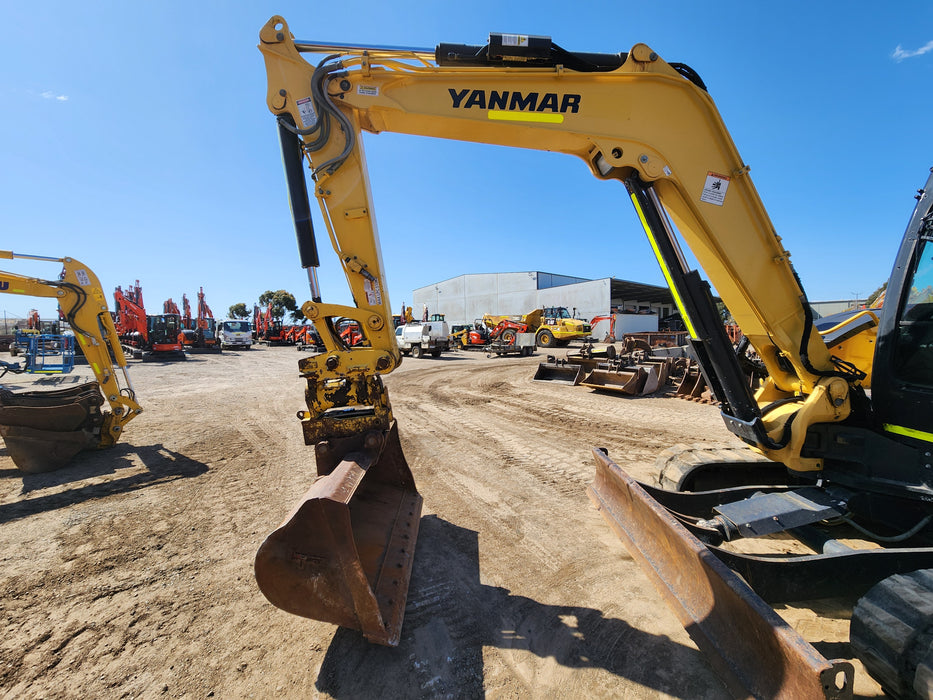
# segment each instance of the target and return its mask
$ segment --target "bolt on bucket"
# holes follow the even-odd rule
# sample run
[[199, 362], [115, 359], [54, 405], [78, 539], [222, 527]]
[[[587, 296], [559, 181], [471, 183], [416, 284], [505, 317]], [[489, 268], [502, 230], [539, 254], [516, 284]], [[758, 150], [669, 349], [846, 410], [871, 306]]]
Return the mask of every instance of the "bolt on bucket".
[[0, 389], [0, 434], [11, 458], [19, 470], [26, 473], [41, 473], [55, 470], [65, 466], [79, 451], [97, 446], [103, 416], [100, 409], [103, 399], [98, 382], [91, 382], [62, 390], [13, 392]]
[[389, 646], [398, 645], [413, 562], [422, 504], [400, 444], [395, 422], [387, 431], [371, 431], [363, 436], [331, 439], [316, 444], [319, 477], [283, 523], [265, 539], [255, 558], [255, 576], [260, 589], [271, 603], [290, 613], [361, 631], [368, 641]]
[[648, 380], [648, 372], [641, 368], [635, 368], [630, 371], [594, 370], [587, 375], [580, 383], [585, 386], [595, 389], [607, 390], [628, 395], [637, 395], [641, 393]]
[[584, 372], [582, 365], [578, 364], [563, 364], [555, 362], [550, 362], [546, 363], [540, 363], [533, 378], [534, 381], [549, 381], [569, 384], [575, 386], [579, 384], [583, 378]]

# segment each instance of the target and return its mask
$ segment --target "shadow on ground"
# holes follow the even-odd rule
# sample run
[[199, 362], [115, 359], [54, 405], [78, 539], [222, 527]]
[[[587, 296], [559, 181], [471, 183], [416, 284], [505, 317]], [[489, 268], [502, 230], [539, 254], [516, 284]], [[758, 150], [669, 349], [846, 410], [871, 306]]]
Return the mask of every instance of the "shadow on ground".
[[[598, 668], [645, 687], [680, 697], [711, 697], [708, 673], [703, 680], [677, 671], [704, 663], [697, 650], [633, 627], [623, 620], [605, 617], [600, 610], [576, 606], [552, 606], [480, 582], [478, 534], [433, 516], [423, 517], [400, 644], [394, 649], [367, 643], [357, 631], [339, 628], [331, 641], [316, 683], [316, 690], [339, 698], [362, 697], [378, 692], [397, 697], [484, 697], [483, 647], [519, 652], [514, 661], [523, 668], [524, 688], [510, 687], [508, 694], [522, 695], [537, 684], [544, 694], [558, 696], [573, 689], [548, 686], [561, 680], [555, 665], [570, 668]], [[725, 694], [725, 688], [716, 687], [711, 695]], [[526, 663], [526, 652], [540, 660]], [[624, 595], [624, 584], [620, 582], [619, 596]]]
[[[106, 450], [81, 452], [67, 467], [56, 471], [38, 474], [25, 474], [16, 470], [0, 470], [0, 478], [23, 478], [22, 494], [27, 497], [29, 493], [70, 484], [74, 487], [48, 494], [0, 505], [0, 524], [39, 513], [116, 494], [131, 492], [151, 485], [200, 475], [208, 470], [208, 465], [167, 449], [162, 445], [136, 446], [122, 443]], [[140, 473], [137, 460], [141, 460], [145, 470]], [[120, 471], [130, 469], [134, 471], [120, 477]], [[117, 477], [99, 481], [110, 475]], [[83, 483], [93, 478], [94, 483]]]

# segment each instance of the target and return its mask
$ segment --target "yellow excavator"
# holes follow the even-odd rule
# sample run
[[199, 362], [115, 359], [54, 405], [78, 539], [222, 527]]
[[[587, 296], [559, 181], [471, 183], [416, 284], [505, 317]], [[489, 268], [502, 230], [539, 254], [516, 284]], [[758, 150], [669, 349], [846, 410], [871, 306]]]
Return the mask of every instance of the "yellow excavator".
[[[687, 65], [665, 61], [644, 43], [617, 54], [571, 52], [540, 36], [490, 34], [487, 45], [440, 44], [434, 50], [297, 42], [283, 18], [275, 16], [259, 32], [268, 81], [267, 103], [277, 122], [302, 266], [308, 270], [312, 299], [302, 307], [324, 341], [327, 351], [300, 361], [308, 410], [299, 413], [307, 445], [314, 445], [319, 478], [285, 521], [259, 548], [254, 568], [260, 588], [273, 604], [294, 613], [361, 630], [368, 640], [393, 646], [399, 638], [422, 500], [403, 454], [382, 377], [402, 359], [392, 337], [391, 313], [361, 135], [386, 131], [558, 152], [577, 156], [598, 180], [620, 181], [653, 248], [728, 429], [750, 447], [737, 458], [665, 455], [665, 491], [637, 482], [598, 448], [591, 498], [664, 594], [731, 688], [758, 697], [852, 697], [853, 664], [825, 658], [775, 613], [772, 603], [864, 594], [852, 617], [852, 648], [887, 691], [916, 692], [933, 673], [929, 644], [933, 604], [933, 465], [933, 267], [932, 178], [923, 189], [901, 246], [880, 315], [870, 310], [822, 335], [817, 329], [805, 292], [703, 80]], [[353, 294], [352, 308], [322, 302], [304, 167]], [[753, 390], [713, 302], [710, 283], [744, 333], [767, 379]], [[801, 556], [768, 557], [742, 554], [730, 542], [779, 533], [809, 546]], [[369, 342], [351, 349], [340, 341], [334, 322], [342, 317], [356, 320]], [[708, 278], [688, 267], [681, 243], [689, 247]]]
[[[45, 391], [12, 391], [0, 387], [0, 435], [14, 464], [23, 472], [32, 473], [51, 471], [63, 467], [82, 449], [111, 447], [119, 440], [126, 424], [141, 412], [127, 369], [127, 365], [99, 279], [88, 266], [70, 257], [57, 258], [0, 251], [0, 260], [24, 259], [60, 263], [64, 266], [58, 279], [47, 280], [0, 270], [0, 292], [25, 296], [55, 298], [65, 319], [74, 333], [78, 347], [94, 373], [96, 381], [62, 389]], [[104, 401], [108, 403], [110, 412], [101, 411]], [[118, 367], [123, 376], [121, 382], [114, 365]]]

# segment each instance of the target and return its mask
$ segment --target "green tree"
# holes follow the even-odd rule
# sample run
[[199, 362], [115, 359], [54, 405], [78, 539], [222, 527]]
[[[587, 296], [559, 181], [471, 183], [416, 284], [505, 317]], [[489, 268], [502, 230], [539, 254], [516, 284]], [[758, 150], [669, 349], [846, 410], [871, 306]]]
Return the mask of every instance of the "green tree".
[[241, 302], [233, 305], [229, 307], [228, 312], [230, 318], [243, 319], [249, 318], [251, 315], [251, 311], [247, 308], [246, 304]]
[[884, 282], [881, 287], [875, 290], [868, 298], [866, 303], [870, 307], [885, 290], [886, 290], [887, 282]]
[[259, 301], [260, 307], [264, 308], [271, 303], [272, 307], [272, 314], [273, 318], [280, 320], [284, 317], [286, 311], [290, 311], [294, 312], [297, 308], [297, 303], [294, 296], [290, 293], [284, 290], [280, 290], [274, 291], [268, 290], [259, 296]]

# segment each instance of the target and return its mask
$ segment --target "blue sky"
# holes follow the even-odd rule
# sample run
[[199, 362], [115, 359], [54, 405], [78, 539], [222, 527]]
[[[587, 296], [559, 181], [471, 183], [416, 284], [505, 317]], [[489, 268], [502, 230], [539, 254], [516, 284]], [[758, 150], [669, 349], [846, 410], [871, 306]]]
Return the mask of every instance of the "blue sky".
[[[78, 258], [97, 272], [107, 293], [140, 280], [149, 312], [159, 312], [166, 298], [195, 300], [199, 286], [218, 318], [235, 302], [253, 303], [264, 290], [286, 288], [302, 303], [309, 295], [290, 220], [274, 120], [265, 105], [265, 71], [257, 46], [259, 29], [274, 14], [284, 15], [297, 39], [426, 47], [442, 42], [483, 44], [491, 31], [549, 35], [568, 51], [623, 52], [639, 41], [648, 44], [667, 61], [687, 63], [704, 78], [812, 301], [866, 296], [886, 280], [904, 227], [933, 160], [925, 146], [933, 59], [933, 7], [930, 3], [582, 2], [275, 2], [47, 2], [2, 4], [0, 18], [6, 30], [0, 53], [0, 235], [0, 247], [20, 253]], [[610, 276], [662, 285], [663, 281], [621, 184], [596, 181], [581, 162], [567, 156], [387, 134], [364, 137], [392, 307], [410, 301], [412, 289], [465, 273], [536, 270], [593, 278]], [[348, 303], [347, 286], [317, 218], [324, 301]], [[22, 316], [31, 306], [51, 318], [54, 303], [2, 295], [3, 312]], [[54, 278], [58, 265], [1, 261], [3, 270]]]

